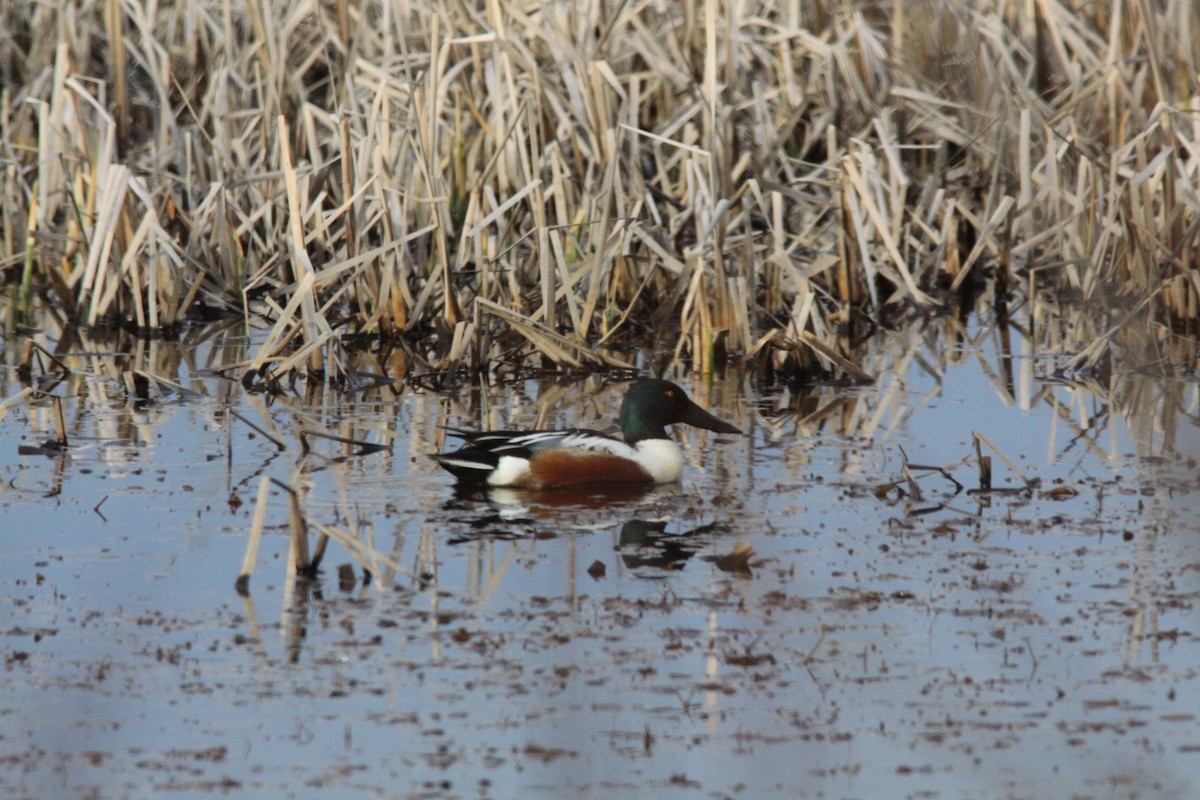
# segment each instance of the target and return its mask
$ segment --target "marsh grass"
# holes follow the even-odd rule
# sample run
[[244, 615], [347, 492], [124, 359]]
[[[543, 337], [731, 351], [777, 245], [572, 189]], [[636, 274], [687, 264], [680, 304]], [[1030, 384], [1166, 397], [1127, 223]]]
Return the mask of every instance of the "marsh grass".
[[394, 378], [539, 362], [567, 369], [630, 367], [620, 348], [655, 342], [701, 372], [731, 358], [765, 369], [816, 370], [864, 380], [846, 343], [862, 332], [947, 308], [955, 294], [989, 288], [1000, 304], [1062, 298], [1123, 314], [1089, 340], [1072, 342], [1076, 370], [1095, 367], [1131, 328], [1151, 329], [1159, 342], [1192, 331], [1199, 314], [1200, 12], [1192, 0], [827, 2], [694, 2], [401, 4], [333, 2], [87, 0], [73, 4], [11, 3], [0, 11], [0, 262], [11, 299], [7, 327], [29, 323], [39, 301], [81, 326], [121, 325], [153, 337], [214, 316], [239, 316], [264, 332], [261, 346], [236, 368], [268, 389], [298, 375], [355, 389], [383, 377], [354, 369], [348, 334], [384, 339], [405, 350]]

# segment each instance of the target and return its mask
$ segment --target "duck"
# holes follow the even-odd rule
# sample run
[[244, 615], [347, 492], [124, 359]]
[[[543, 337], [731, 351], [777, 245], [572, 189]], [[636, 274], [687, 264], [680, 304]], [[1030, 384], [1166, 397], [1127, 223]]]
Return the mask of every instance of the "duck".
[[668, 380], [643, 378], [630, 385], [619, 412], [620, 437], [589, 429], [514, 431], [471, 431], [449, 427], [448, 431], [465, 442], [459, 450], [431, 456], [435, 462], [454, 475], [459, 484], [539, 490], [610, 486], [615, 487], [648, 486], [676, 482], [682, 477], [684, 461], [681, 449], [666, 431], [666, 426], [681, 423], [719, 433], [741, 435], [741, 429], [716, 417], [691, 400], [682, 388]]

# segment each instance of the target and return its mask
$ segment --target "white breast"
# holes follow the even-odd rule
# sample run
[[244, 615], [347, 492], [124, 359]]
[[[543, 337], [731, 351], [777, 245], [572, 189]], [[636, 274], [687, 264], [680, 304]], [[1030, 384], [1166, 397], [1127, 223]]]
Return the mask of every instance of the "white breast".
[[653, 478], [656, 483], [667, 483], [677, 481], [681, 477], [683, 468], [683, 458], [681, 450], [675, 441], [668, 439], [648, 439], [637, 442], [635, 459]]

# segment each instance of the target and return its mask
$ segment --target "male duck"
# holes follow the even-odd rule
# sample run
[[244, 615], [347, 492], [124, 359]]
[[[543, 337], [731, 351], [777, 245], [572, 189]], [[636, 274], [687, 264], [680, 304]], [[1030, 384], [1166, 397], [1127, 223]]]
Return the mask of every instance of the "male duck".
[[715, 417], [693, 402], [678, 385], [661, 379], [641, 379], [631, 386], [622, 402], [619, 420], [624, 440], [599, 432], [581, 429], [524, 432], [506, 431], [473, 432], [453, 430], [467, 444], [457, 451], [433, 456], [434, 460], [464, 483], [532, 489], [542, 489], [605, 485], [647, 485], [678, 481], [682, 473], [683, 457], [678, 445], [666, 434], [665, 425], [684, 423], [721, 433], [740, 434], [740, 429]]

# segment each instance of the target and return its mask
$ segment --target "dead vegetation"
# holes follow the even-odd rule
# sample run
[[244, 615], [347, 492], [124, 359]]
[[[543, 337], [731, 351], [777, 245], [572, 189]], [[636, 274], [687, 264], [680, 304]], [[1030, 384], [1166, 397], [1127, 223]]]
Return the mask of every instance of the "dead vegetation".
[[848, 352], [855, 333], [947, 307], [956, 293], [990, 291], [996, 303], [1032, 302], [1045, 292], [1103, 311], [1090, 339], [1067, 342], [1074, 369], [1095, 366], [1130, 327], [1162, 343], [1191, 332], [1200, 310], [1198, 222], [1200, 12], [1192, 0], [829, 2], [693, 2], [405, 4], [333, 2], [89, 0], [78, 4], [12, 3], [0, 9], [0, 268], [12, 302], [5, 304], [7, 330], [28, 322], [39, 303], [83, 326], [121, 325], [152, 337], [213, 316], [240, 316], [263, 334], [240, 368], [251, 382], [301, 376], [361, 387], [347, 352], [351, 336], [365, 335], [403, 349], [394, 378], [548, 361], [560, 367], [626, 367], [622, 347], [656, 341], [703, 372], [729, 356], [770, 368], [842, 368], [827, 353]]

